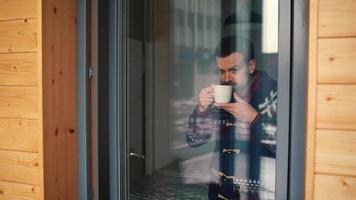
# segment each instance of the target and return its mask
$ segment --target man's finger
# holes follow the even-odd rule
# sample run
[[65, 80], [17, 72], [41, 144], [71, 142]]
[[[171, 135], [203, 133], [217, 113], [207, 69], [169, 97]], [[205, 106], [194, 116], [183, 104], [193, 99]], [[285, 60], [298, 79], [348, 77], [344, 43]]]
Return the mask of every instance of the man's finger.
[[200, 99], [204, 99], [211, 98], [213, 99], [214, 98], [212, 94], [207, 94], [209, 93], [200, 95]]
[[224, 103], [216, 103], [215, 101], [214, 106], [221, 108], [225, 107], [227, 105]]
[[231, 108], [233, 105], [232, 103], [215, 103], [217, 106], [218, 107], [225, 109]]
[[219, 107], [222, 109], [232, 114], [235, 113], [236, 109], [233, 107], [229, 105], [225, 105], [225, 107]]
[[210, 86], [206, 88], [209, 93], [213, 93], [214, 89], [212, 83]]
[[210, 99], [210, 97], [207, 97], [202, 99], [204, 101], [213, 101], [215, 99], [211, 97]]
[[210, 95], [212, 95], [214, 97], [215, 96], [214, 93], [214, 88], [212, 83], [209, 87]]

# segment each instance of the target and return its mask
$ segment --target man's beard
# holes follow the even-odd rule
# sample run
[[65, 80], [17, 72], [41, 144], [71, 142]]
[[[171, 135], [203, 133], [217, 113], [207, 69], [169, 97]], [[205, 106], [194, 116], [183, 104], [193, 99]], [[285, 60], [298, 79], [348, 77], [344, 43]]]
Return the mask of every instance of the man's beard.
[[236, 84], [232, 81], [224, 82], [226, 81], [220, 81], [221, 85], [226, 85], [235, 86]]

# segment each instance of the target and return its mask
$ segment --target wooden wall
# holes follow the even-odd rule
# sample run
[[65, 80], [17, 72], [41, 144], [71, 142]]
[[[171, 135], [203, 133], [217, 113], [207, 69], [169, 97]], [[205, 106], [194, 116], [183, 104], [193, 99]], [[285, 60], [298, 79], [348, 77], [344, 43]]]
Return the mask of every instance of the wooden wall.
[[63, 200], [77, 199], [76, 111], [76, 1], [68, 0], [0, 0], [0, 200], [36, 199]]
[[39, 32], [41, 28], [40, 2], [39, 0], [0, 0], [0, 200], [7, 199], [43, 199], [43, 184], [42, 133], [42, 107], [41, 100], [42, 96], [41, 91], [41, 49]]
[[309, 35], [309, 59], [308, 92], [307, 147], [306, 198], [307, 200], [336, 199], [355, 199], [356, 193], [356, 25], [356, 0], [310, 0]]
[[45, 200], [73, 200], [77, 199], [77, 157], [76, 98], [76, 0], [42, 0], [42, 43], [43, 51], [42, 55], [43, 69], [43, 133], [44, 139], [44, 178]]

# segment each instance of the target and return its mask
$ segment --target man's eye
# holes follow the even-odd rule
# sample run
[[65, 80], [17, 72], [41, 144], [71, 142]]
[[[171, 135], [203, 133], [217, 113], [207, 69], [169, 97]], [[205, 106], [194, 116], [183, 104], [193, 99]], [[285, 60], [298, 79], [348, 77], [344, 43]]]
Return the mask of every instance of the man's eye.
[[240, 70], [238, 68], [234, 68], [230, 70], [230, 72], [235, 73], [236, 73]]

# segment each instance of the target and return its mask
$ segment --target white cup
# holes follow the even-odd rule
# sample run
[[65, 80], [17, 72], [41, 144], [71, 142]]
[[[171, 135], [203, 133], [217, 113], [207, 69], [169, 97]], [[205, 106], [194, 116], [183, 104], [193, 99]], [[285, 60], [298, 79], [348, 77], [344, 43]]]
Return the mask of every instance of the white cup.
[[229, 103], [231, 99], [232, 91], [232, 86], [228, 85], [213, 85], [214, 91], [214, 99], [216, 103]]

